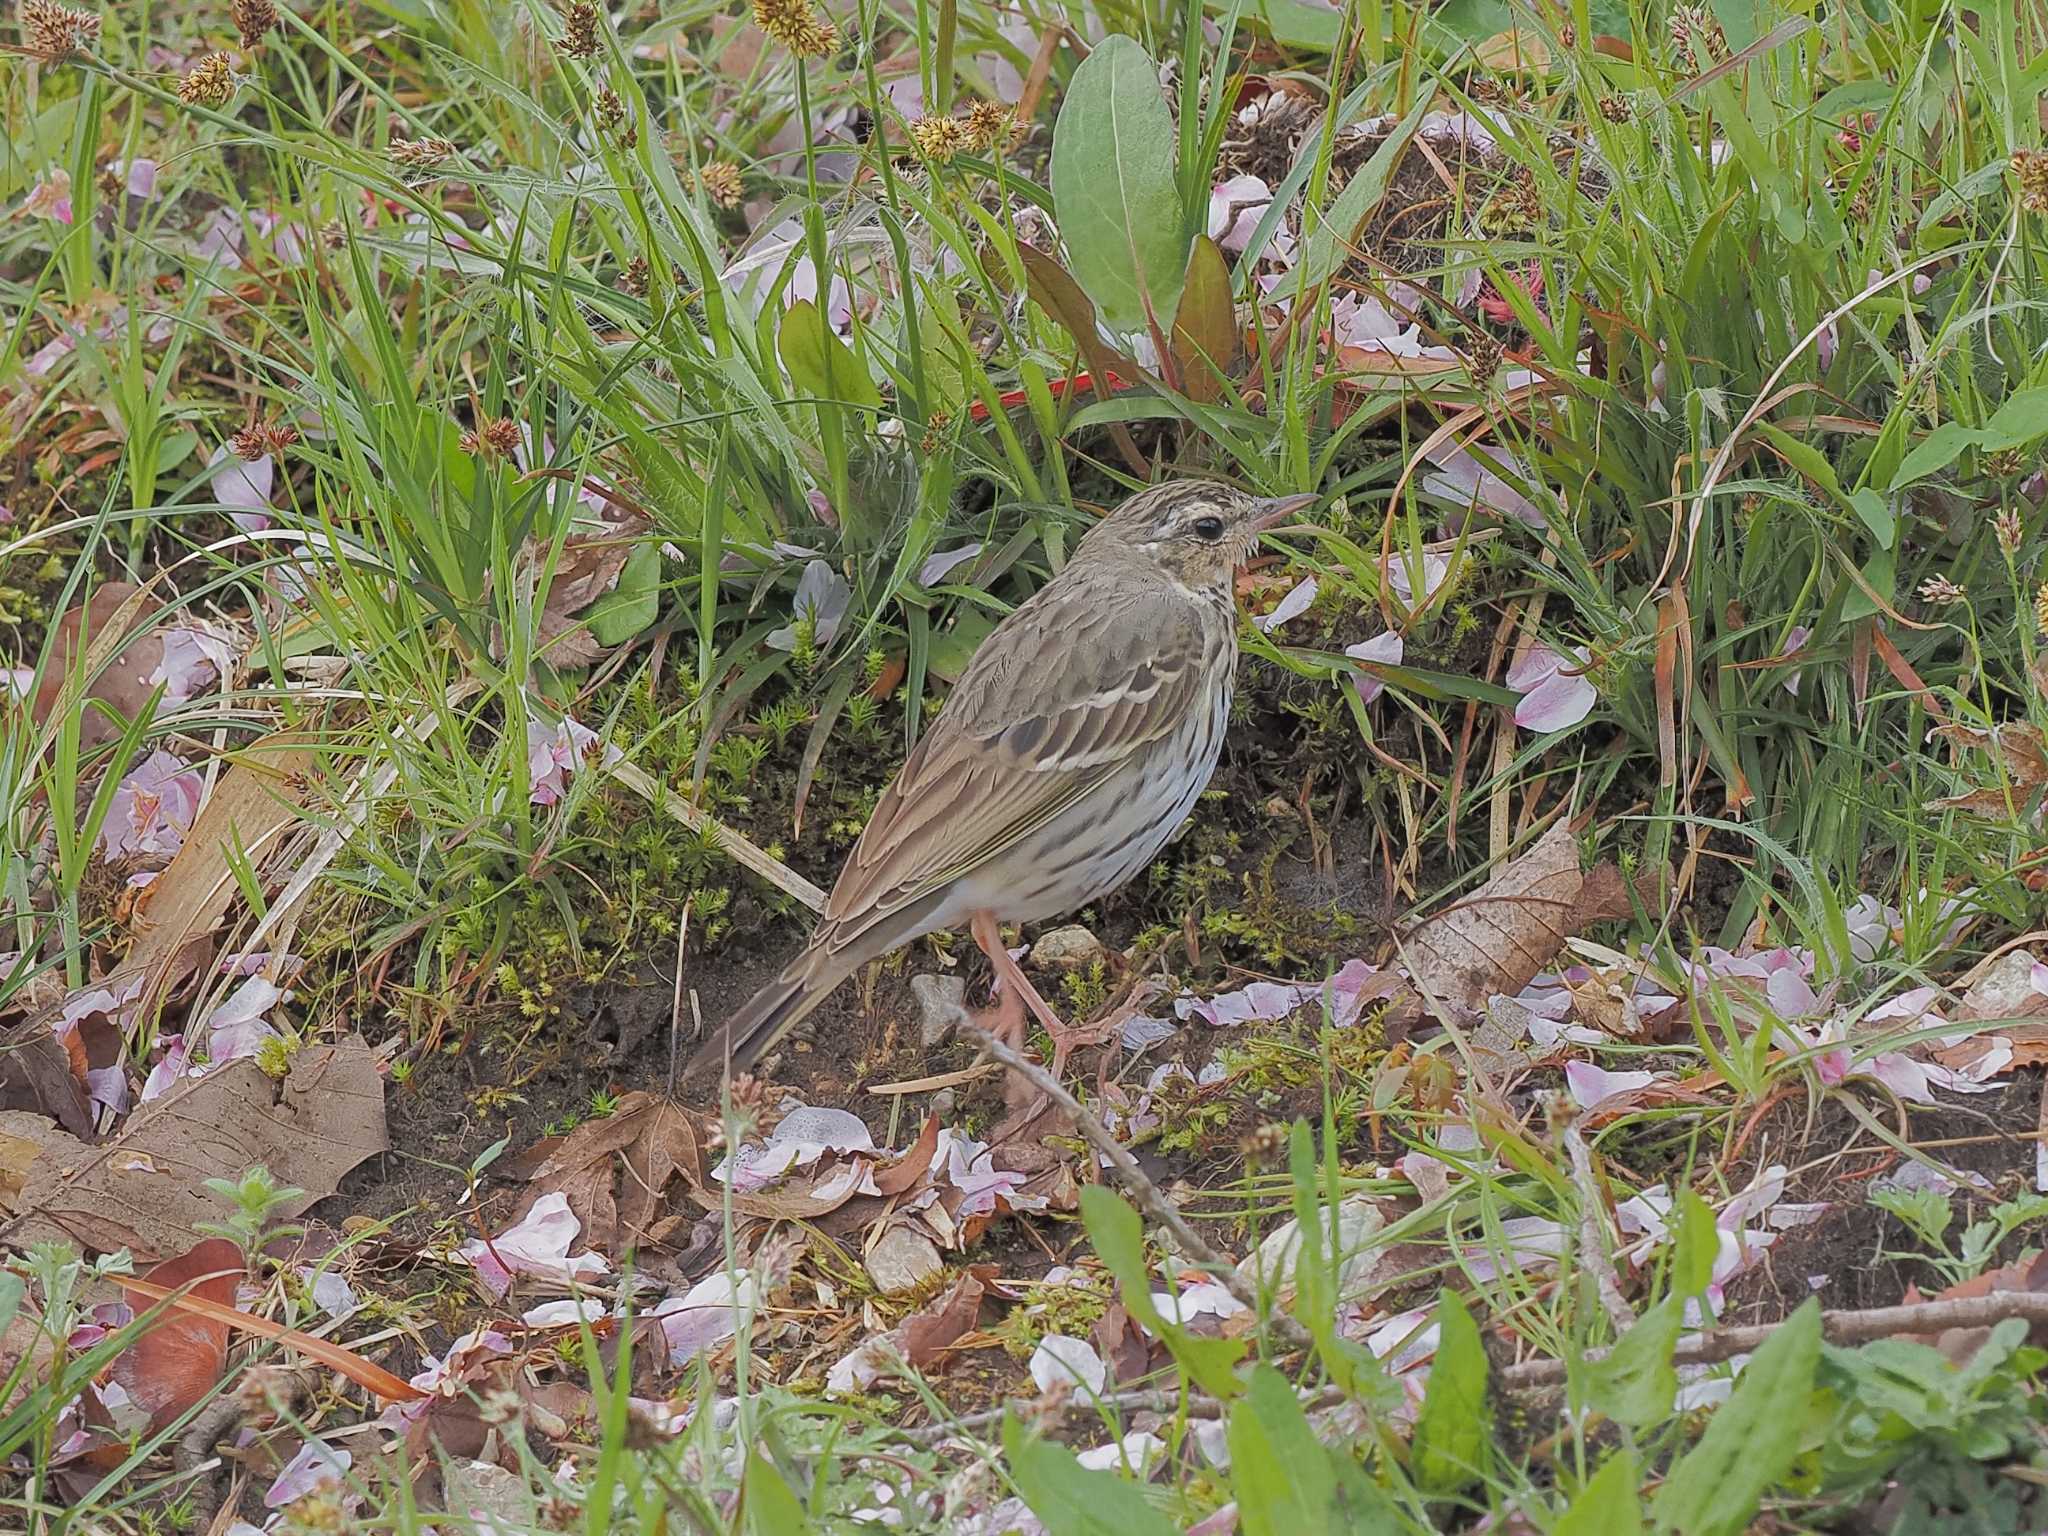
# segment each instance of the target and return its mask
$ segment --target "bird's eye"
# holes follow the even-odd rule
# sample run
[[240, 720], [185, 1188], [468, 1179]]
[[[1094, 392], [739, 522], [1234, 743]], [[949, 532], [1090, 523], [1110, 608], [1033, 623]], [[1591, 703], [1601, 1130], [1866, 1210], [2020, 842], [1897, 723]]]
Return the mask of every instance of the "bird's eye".
[[1222, 519], [1214, 516], [1206, 516], [1195, 519], [1191, 526], [1193, 533], [1202, 540], [1213, 541], [1221, 540], [1225, 532], [1225, 525]]

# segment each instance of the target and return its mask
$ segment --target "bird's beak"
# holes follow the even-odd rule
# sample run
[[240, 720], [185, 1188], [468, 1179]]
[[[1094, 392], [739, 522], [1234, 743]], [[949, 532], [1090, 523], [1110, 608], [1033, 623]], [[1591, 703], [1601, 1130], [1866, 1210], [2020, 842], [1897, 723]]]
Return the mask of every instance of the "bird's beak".
[[1251, 519], [1251, 526], [1256, 530], [1266, 530], [1315, 505], [1321, 498], [1316, 492], [1262, 499]]

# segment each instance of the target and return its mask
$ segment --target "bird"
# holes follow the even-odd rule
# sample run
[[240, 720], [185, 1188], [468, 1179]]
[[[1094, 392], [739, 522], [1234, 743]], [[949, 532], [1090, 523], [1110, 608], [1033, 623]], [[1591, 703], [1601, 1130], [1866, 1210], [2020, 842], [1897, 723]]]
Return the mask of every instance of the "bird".
[[1233, 579], [1264, 531], [1315, 504], [1315, 494], [1262, 497], [1209, 478], [1168, 480], [1130, 496], [1086, 533], [1061, 571], [991, 631], [885, 792], [848, 858], [806, 947], [701, 1045], [684, 1071], [685, 1082], [750, 1067], [859, 968], [920, 937], [966, 925], [1002, 982], [989, 1031], [1021, 1049], [1028, 1011], [1051, 1034], [1061, 1061], [1074, 1034], [1031, 985], [1001, 939], [1001, 928], [1071, 913], [1116, 890], [1150, 865], [1193, 809], [1219, 761], [1234, 689], [1238, 623]]

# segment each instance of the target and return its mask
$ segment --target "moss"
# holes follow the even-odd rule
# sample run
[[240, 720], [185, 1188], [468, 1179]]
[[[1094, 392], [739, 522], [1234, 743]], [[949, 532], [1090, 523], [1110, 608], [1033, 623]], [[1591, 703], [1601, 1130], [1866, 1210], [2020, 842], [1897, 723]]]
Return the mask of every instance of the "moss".
[[1011, 1309], [988, 1333], [1014, 1359], [1027, 1361], [1044, 1337], [1053, 1334], [1084, 1339], [1109, 1308], [1108, 1292], [1089, 1286], [1073, 1284], [1041, 1287], [1030, 1304]]

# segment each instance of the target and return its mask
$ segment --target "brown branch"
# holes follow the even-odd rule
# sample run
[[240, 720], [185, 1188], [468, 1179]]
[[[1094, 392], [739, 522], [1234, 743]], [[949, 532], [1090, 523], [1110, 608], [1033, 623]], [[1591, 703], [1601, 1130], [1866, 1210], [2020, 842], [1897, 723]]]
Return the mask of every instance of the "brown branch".
[[[1070, 1116], [1086, 1141], [1102, 1155], [1149, 1220], [1169, 1231], [1184, 1255], [1214, 1275], [1220, 1284], [1256, 1318], [1259, 1314], [1257, 1298], [1239, 1275], [1233, 1262], [1202, 1238], [1138, 1165], [1130, 1153], [1092, 1113], [1046, 1071], [970, 1020], [963, 1027], [975, 1034], [991, 1057], [1018, 1075]], [[1276, 1311], [1266, 1320], [1279, 1340], [1290, 1349], [1306, 1349], [1312, 1343], [1306, 1331], [1292, 1318]]]
[[[1857, 1344], [1899, 1334], [1936, 1332], [1954, 1328], [1987, 1327], [2016, 1316], [2037, 1324], [2048, 1323], [2048, 1293], [2025, 1291], [1996, 1291], [1979, 1296], [1938, 1300], [1870, 1309], [1829, 1311], [1822, 1314], [1823, 1336], [1835, 1344]], [[1706, 1330], [1680, 1339], [1673, 1352], [1674, 1365], [1715, 1363], [1757, 1350], [1783, 1323]], [[1544, 1358], [1511, 1366], [1502, 1371], [1498, 1382], [1504, 1391], [1519, 1392], [1562, 1384], [1566, 1378], [1566, 1361]], [[1609, 1349], [1588, 1350], [1582, 1358], [1587, 1365], [1604, 1358]]]

